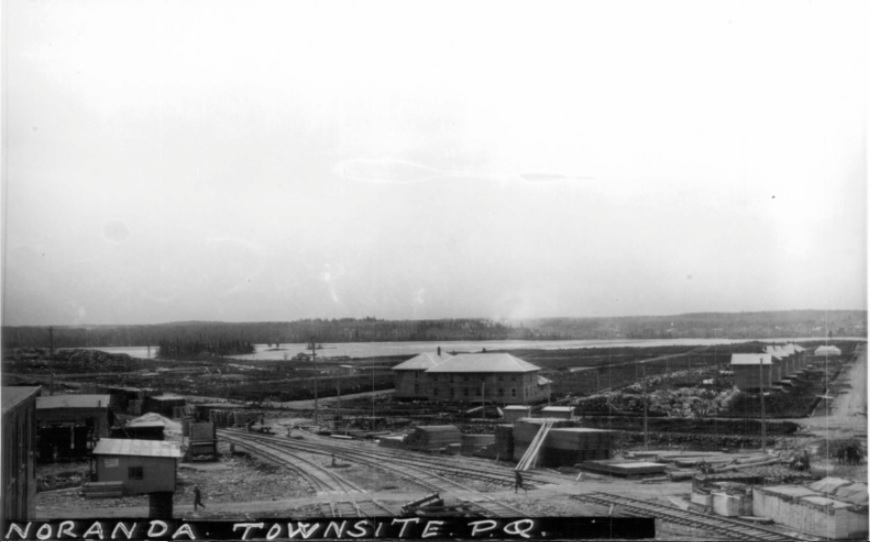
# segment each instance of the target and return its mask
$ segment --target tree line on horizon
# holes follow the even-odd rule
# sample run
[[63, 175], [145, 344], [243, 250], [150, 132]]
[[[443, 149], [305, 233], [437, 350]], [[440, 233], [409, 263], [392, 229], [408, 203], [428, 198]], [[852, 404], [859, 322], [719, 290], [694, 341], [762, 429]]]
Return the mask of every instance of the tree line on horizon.
[[674, 338], [710, 338], [749, 339], [823, 336], [829, 333], [833, 336], [867, 336], [867, 311], [808, 311], [753, 313], [703, 313], [669, 316], [563, 318], [544, 318], [515, 321], [474, 318], [410, 320], [386, 320], [374, 318], [308, 319], [285, 322], [177, 322], [165, 324], [79, 327], [73, 326], [3, 326], [3, 348], [39, 347], [46, 348], [116, 347], [157, 345], [170, 341], [209, 344], [237, 341], [246, 344], [326, 343], [424, 341], [541, 340], [665, 339]]

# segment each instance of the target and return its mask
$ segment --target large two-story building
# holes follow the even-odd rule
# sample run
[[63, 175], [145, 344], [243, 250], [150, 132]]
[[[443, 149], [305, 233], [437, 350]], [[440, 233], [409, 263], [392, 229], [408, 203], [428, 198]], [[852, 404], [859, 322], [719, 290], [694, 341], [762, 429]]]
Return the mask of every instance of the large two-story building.
[[546, 401], [550, 394], [550, 381], [540, 375], [541, 368], [507, 353], [475, 353], [458, 355], [444, 359], [421, 355], [395, 367], [397, 397], [425, 399], [431, 401], [444, 401], [473, 403], [528, 404]]

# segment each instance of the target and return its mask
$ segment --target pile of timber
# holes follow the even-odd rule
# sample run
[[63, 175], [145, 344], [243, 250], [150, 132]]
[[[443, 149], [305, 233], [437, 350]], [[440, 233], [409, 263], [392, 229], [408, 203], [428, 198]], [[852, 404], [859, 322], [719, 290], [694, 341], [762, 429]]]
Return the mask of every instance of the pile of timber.
[[476, 455], [499, 460], [513, 460], [514, 441], [513, 436], [513, 424], [503, 424], [495, 427], [494, 443], [479, 451]]
[[461, 446], [460, 453], [463, 455], [472, 455], [488, 448], [495, 443], [495, 435], [489, 434], [463, 434], [461, 437]]
[[405, 449], [404, 440], [404, 436], [383, 436], [378, 441], [378, 445], [381, 447], [395, 449]]
[[432, 426], [420, 426], [414, 429], [405, 437], [404, 442], [406, 448], [414, 450], [425, 451], [439, 451], [453, 446], [458, 447], [461, 445], [461, 432], [456, 426], [450, 425], [434, 425]]
[[251, 423], [258, 423], [263, 415], [254, 412], [239, 410], [222, 410], [214, 409], [209, 411], [209, 421], [215, 424], [217, 428], [233, 427], [242, 428], [246, 427]]
[[[572, 466], [586, 461], [610, 459], [612, 455], [612, 450], [615, 433], [611, 431], [590, 428], [572, 427], [572, 421], [549, 418], [552, 427], [547, 433], [539, 448], [537, 459], [539, 466], [550, 467]], [[545, 419], [520, 419], [514, 426], [513, 434], [514, 440], [513, 458], [519, 460], [526, 454]]]
[[516, 469], [518, 471], [525, 471], [537, 465], [539, 452], [543, 446], [549, 431], [552, 427], [554, 422], [551, 420], [545, 420], [540, 426], [538, 432], [528, 446], [525, 452], [518, 462]]

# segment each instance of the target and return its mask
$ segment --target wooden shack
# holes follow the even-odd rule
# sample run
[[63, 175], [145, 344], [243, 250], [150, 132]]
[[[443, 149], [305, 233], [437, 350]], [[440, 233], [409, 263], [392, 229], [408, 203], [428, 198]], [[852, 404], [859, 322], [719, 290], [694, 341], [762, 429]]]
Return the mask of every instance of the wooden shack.
[[65, 394], [40, 397], [36, 400], [38, 459], [42, 462], [50, 462], [56, 459], [73, 459], [86, 457], [91, 450], [96, 439], [108, 436], [114, 417], [109, 407], [111, 396], [107, 394]]
[[736, 353], [732, 355], [730, 367], [734, 375], [734, 383], [736, 387], [743, 391], [756, 391], [762, 388], [769, 389], [773, 383], [773, 363], [772, 354], [768, 353]]
[[177, 461], [181, 456], [181, 452], [177, 445], [166, 441], [101, 438], [93, 452], [94, 463], [92, 466], [96, 475], [97, 482], [102, 484], [111, 483], [120, 484], [124, 495], [166, 492], [174, 492], [176, 488], [176, 471]]
[[531, 407], [522, 405], [508, 405], [503, 408], [504, 420], [505, 422], [512, 423], [522, 418], [529, 417], [531, 416]]
[[34, 518], [34, 501], [36, 494], [34, 451], [36, 447], [36, 401], [41, 387], [2, 386], [2, 395], [2, 469], [0, 475], [2, 486], [0, 493], [2, 516], [3, 520], [24, 522]]
[[165, 394], [164, 395], [154, 396], [146, 398], [142, 407], [144, 412], [153, 412], [169, 418], [176, 417], [177, 412], [176, 407], [182, 407], [186, 406], [186, 402], [185, 398], [177, 395]]
[[547, 418], [570, 419], [574, 418], [574, 407], [566, 406], [550, 406], [542, 408], [541, 412], [541, 416]]
[[125, 426], [118, 428], [112, 428], [111, 435], [112, 438], [123, 438], [141, 440], [164, 440], [165, 436], [164, 432], [165, 428], [165, 424], [159, 420], [135, 419], [128, 422]]
[[216, 428], [214, 423], [210, 422], [197, 422], [193, 421], [188, 424], [189, 445], [187, 453], [188, 459], [200, 458], [217, 459], [217, 447]]

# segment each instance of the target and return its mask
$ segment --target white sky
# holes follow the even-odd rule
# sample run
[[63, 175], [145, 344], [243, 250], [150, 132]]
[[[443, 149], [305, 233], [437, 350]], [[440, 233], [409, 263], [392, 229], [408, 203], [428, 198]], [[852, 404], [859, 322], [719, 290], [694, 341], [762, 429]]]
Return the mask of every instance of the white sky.
[[385, 318], [590, 316], [807, 308], [866, 309], [866, 229], [868, 4], [864, 2], [565, 2], [313, 2], [190, 0], [155, 1], [12, 0], [3, 2], [3, 322], [8, 325], [151, 323], [191, 319], [237, 321], [374, 316]]

